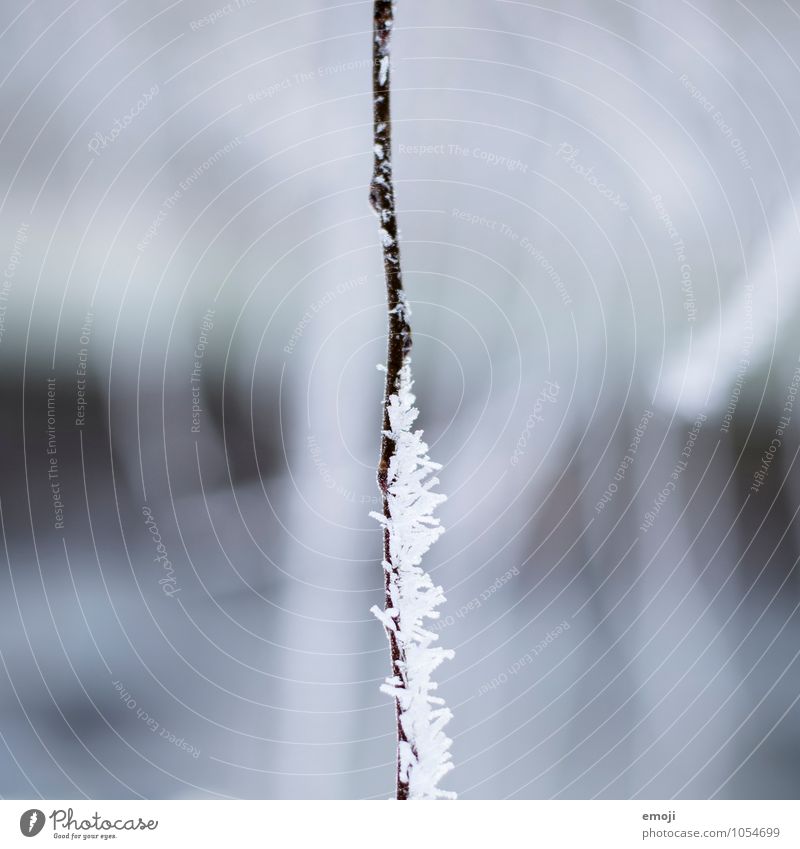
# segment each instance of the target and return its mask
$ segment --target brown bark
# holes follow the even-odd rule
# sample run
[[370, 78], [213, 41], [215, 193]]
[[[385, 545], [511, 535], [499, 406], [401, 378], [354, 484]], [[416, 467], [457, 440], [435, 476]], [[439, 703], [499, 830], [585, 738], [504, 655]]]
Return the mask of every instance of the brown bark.
[[[390, 460], [395, 450], [394, 441], [384, 433], [389, 430], [389, 397], [398, 391], [401, 369], [411, 350], [411, 331], [407, 318], [404, 301], [392, 167], [390, 91], [390, 46], [393, 21], [393, 0], [375, 0], [373, 20], [373, 98], [374, 120], [374, 167], [370, 188], [370, 203], [380, 219], [385, 280], [387, 293], [388, 336], [382, 436], [377, 474], [378, 482], [383, 498], [383, 514], [390, 519], [388, 496], [388, 473]], [[408, 800], [409, 787], [400, 774], [399, 743], [407, 741], [400, 721], [401, 713], [400, 704], [396, 699], [396, 718], [398, 746], [396, 799]], [[394, 632], [387, 629], [390, 644], [392, 675], [398, 683], [404, 681], [403, 668], [405, 659]], [[384, 559], [388, 566], [385, 572], [385, 608], [391, 608], [390, 587], [398, 574], [392, 565], [388, 527], [384, 532]]]

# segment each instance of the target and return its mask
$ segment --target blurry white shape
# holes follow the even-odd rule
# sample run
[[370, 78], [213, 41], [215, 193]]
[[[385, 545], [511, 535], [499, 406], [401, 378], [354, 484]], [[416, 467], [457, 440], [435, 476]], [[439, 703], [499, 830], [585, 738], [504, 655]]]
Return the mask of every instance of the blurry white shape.
[[686, 416], [692, 416], [700, 408], [720, 409], [725, 406], [734, 383], [740, 389], [749, 374], [771, 358], [782, 330], [797, 312], [800, 293], [796, 282], [800, 271], [800, 227], [794, 202], [785, 204], [774, 226], [769, 225], [756, 250], [752, 269], [722, 309], [719, 321], [709, 321], [689, 340], [689, 350], [673, 356], [668, 362], [663, 383], [664, 402], [671, 406], [676, 405]]

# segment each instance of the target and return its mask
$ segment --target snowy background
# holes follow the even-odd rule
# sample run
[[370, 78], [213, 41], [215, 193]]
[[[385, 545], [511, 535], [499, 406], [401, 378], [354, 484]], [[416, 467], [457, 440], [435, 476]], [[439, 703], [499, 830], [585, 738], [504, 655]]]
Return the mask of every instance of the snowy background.
[[[373, 519], [386, 320], [377, 224], [366, 202], [371, 163], [370, 2], [75, 2], [7, 3], [0, 9], [0, 377], [3, 471], [0, 481], [0, 796], [53, 798], [222, 797], [384, 798], [393, 794], [393, 706], [377, 688], [389, 670], [386, 639], [368, 608], [382, 600], [381, 532]], [[415, 381], [423, 429], [449, 500], [438, 511], [447, 530], [425, 562], [447, 595], [440, 623], [441, 644], [457, 653], [436, 674], [454, 717], [448, 727], [456, 767], [443, 784], [465, 798], [798, 797], [800, 790], [799, 402], [800, 234], [800, 3], [790, 0], [675, 2], [468, 0], [418, 3], [401, 0], [393, 50], [395, 168], [406, 284], [413, 311]]]

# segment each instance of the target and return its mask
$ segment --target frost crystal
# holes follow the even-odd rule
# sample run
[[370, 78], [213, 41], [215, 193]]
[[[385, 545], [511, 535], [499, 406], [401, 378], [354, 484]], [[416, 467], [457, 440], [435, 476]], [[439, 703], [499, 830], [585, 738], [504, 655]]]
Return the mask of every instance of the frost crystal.
[[379, 82], [381, 86], [385, 85], [387, 80], [389, 68], [389, 64], [390, 60], [388, 55], [383, 55], [380, 60], [379, 73]]
[[384, 561], [383, 566], [390, 573], [389, 594], [391, 606], [386, 612], [374, 606], [371, 611], [396, 638], [401, 655], [398, 677], [388, 678], [381, 690], [397, 700], [401, 726], [407, 742], [402, 741], [399, 750], [401, 779], [408, 782], [410, 799], [455, 798], [455, 794], [439, 789], [438, 782], [453, 767], [449, 752], [451, 741], [442, 730], [452, 716], [443, 700], [432, 695], [437, 686], [431, 675], [443, 661], [453, 657], [453, 652], [433, 645], [438, 636], [425, 628], [424, 620], [440, 617], [436, 608], [445, 601], [442, 588], [434, 585], [429, 574], [420, 567], [423, 555], [444, 531], [432, 512], [447, 497], [432, 491], [439, 481], [430, 475], [442, 467], [429, 459], [427, 445], [422, 440], [422, 430], [411, 431], [418, 414], [412, 389], [410, 360], [406, 359], [400, 372], [398, 392], [389, 398], [389, 430], [386, 434], [395, 444], [388, 472], [388, 518], [377, 512], [370, 513], [388, 530], [391, 563]]

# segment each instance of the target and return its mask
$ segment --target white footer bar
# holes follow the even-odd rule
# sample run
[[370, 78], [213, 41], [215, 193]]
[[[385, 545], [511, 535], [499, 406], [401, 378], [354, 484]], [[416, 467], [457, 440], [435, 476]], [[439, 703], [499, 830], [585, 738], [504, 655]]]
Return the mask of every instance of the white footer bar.
[[739, 846], [745, 849], [800, 847], [800, 802], [790, 801], [460, 801], [451, 803], [395, 805], [389, 802], [339, 801], [57, 801], [0, 801], [0, 847], [69, 844], [156, 847], [292, 847], [371, 849], [393, 847], [426, 849], [439, 842], [446, 847], [528, 848], [624, 849], [635, 846], [714, 847]]

